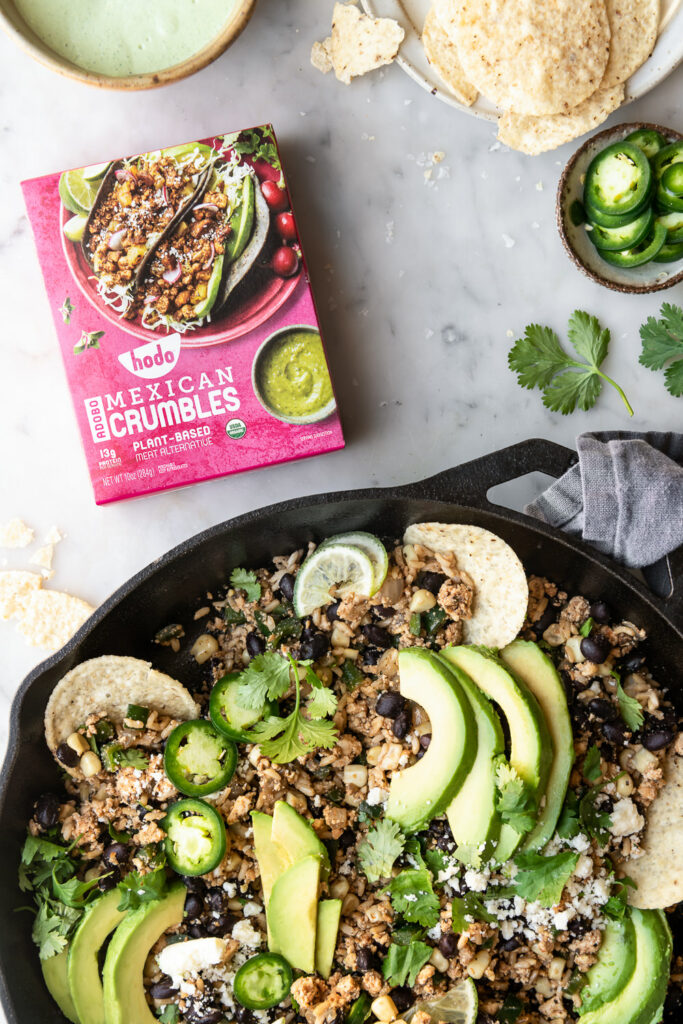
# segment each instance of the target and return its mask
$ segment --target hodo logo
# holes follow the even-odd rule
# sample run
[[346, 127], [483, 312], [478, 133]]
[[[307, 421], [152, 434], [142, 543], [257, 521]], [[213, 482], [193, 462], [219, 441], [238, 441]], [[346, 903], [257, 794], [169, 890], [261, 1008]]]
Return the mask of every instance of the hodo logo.
[[130, 372], [136, 376], [147, 379], [159, 378], [170, 372], [176, 365], [180, 351], [180, 335], [176, 334], [162, 340], [156, 340], [119, 355], [119, 362]]

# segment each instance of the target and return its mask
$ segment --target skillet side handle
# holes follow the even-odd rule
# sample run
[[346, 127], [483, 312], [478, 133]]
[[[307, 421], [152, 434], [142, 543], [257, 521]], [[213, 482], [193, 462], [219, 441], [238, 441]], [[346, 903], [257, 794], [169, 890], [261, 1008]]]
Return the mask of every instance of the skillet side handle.
[[543, 472], [556, 478], [561, 476], [579, 460], [576, 452], [554, 442], [534, 437], [445, 471], [409, 487], [404, 492], [415, 496], [452, 501], [456, 503], [472, 505], [482, 509], [491, 509], [497, 507], [488, 501], [487, 493], [493, 487], [533, 472]]
[[656, 566], [662, 566], [662, 570], [656, 574], [656, 584], [649, 575], [653, 567], [649, 567], [643, 572], [649, 584], [661, 595], [670, 618], [678, 628], [683, 630], [683, 544]]

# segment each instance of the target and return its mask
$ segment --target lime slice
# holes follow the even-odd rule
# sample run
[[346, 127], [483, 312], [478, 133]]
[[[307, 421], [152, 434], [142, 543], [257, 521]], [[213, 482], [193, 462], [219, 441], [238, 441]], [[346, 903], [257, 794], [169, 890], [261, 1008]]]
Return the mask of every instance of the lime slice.
[[69, 219], [63, 226], [63, 231], [66, 238], [73, 242], [81, 242], [83, 238], [87, 221], [87, 216], [79, 214]]
[[82, 169], [82, 173], [83, 179], [87, 182], [99, 182], [103, 177], [110, 166], [110, 162], [107, 162], [88, 166]]
[[342, 543], [328, 543], [320, 547], [304, 561], [296, 577], [293, 597], [294, 609], [297, 616], [303, 617], [334, 600], [330, 591], [332, 586], [336, 586], [336, 595], [343, 597], [351, 593], [369, 597], [373, 591], [374, 579], [373, 565], [369, 557], [360, 548]]
[[478, 997], [476, 987], [472, 978], [467, 978], [448, 990], [446, 994], [438, 999], [428, 1002], [419, 1002], [411, 1010], [404, 1014], [404, 1019], [409, 1021], [417, 1011], [426, 1012], [434, 1022], [446, 1022], [446, 1024], [475, 1024], [478, 1012]]
[[388, 566], [388, 555], [386, 549], [378, 537], [368, 532], [362, 531], [356, 531], [336, 535], [324, 541], [319, 547], [326, 547], [332, 544], [345, 544], [361, 549], [370, 559], [373, 566], [373, 585], [370, 596], [380, 589], [386, 577]]
[[97, 193], [97, 188], [91, 183], [84, 180], [82, 168], [71, 171], [64, 172], [61, 176], [59, 183], [59, 194], [65, 207], [72, 213], [84, 215], [89, 213]]

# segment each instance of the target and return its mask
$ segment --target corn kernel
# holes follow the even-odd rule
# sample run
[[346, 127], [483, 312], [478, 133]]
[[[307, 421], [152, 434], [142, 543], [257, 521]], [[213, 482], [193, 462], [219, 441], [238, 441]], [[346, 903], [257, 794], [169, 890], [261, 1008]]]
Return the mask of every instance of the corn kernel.
[[80, 768], [86, 778], [92, 777], [102, 770], [102, 766], [99, 758], [93, 751], [89, 750], [82, 756], [80, 763]]
[[398, 1012], [394, 1002], [388, 995], [377, 997], [371, 1004], [371, 1010], [374, 1016], [380, 1021], [392, 1021], [396, 1020]]
[[73, 732], [66, 740], [67, 745], [78, 754], [81, 755], [90, 750], [90, 745], [83, 735], [77, 732]]

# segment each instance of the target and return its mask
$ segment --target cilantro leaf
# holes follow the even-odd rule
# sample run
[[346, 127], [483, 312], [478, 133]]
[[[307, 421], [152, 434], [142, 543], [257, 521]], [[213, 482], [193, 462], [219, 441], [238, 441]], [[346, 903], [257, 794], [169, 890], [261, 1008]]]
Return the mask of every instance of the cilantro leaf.
[[261, 596], [261, 586], [257, 579], [255, 572], [246, 570], [242, 568], [235, 568], [230, 575], [230, 583], [233, 588], [244, 590], [248, 601], [255, 602], [259, 600]]
[[664, 373], [666, 389], [675, 397], [683, 395], [683, 308], [665, 302], [661, 307], [659, 320], [649, 317], [639, 330], [643, 348], [638, 362], [652, 370], [662, 370], [668, 362], [669, 364]]
[[158, 1018], [163, 1024], [178, 1024], [179, 1018], [179, 1006], [175, 1003], [168, 1003], [162, 1010]]
[[518, 869], [512, 883], [518, 895], [530, 902], [538, 902], [543, 906], [548, 908], [557, 905], [561, 898], [563, 889], [573, 872], [579, 859], [579, 854], [569, 851], [565, 851], [548, 857], [534, 852], [521, 853], [514, 859]]
[[583, 773], [586, 779], [591, 782], [597, 781], [601, 776], [601, 761], [600, 752], [596, 744], [593, 744], [588, 750], [585, 757], [583, 765]]
[[369, 831], [367, 835], [358, 848], [357, 853], [358, 860], [369, 881], [373, 883], [390, 876], [395, 861], [401, 854], [404, 848], [405, 840], [397, 823], [389, 820], [384, 820], [379, 822], [375, 828]]
[[579, 803], [578, 794], [573, 790], [569, 790], [559, 818], [556, 830], [559, 837], [567, 839], [572, 838], [579, 834], [580, 828], [578, 815], [579, 809]]
[[368, 801], [362, 801], [358, 808], [358, 823], [367, 823], [381, 817], [382, 811], [382, 807], [379, 805], [371, 805], [366, 802]]
[[496, 807], [503, 821], [507, 823], [520, 834], [524, 834], [528, 832], [535, 826], [537, 807], [534, 794], [512, 766], [502, 762], [496, 770], [496, 782], [497, 790]]
[[583, 830], [603, 846], [607, 843], [610, 837], [609, 828], [611, 824], [611, 816], [605, 811], [600, 810], [596, 802], [602, 787], [596, 786], [589, 790], [581, 799], [579, 803], [579, 818]]
[[276, 700], [282, 698], [290, 687], [290, 664], [286, 658], [275, 652], [266, 652], [255, 657], [240, 675], [240, 684], [238, 692], [238, 701], [243, 707], [260, 711], [267, 699]]
[[[305, 717], [300, 711], [301, 694], [296, 662], [290, 658], [291, 664], [294, 668], [295, 692], [295, 705], [293, 711], [284, 718], [272, 716], [265, 721], [256, 723], [249, 734], [252, 740], [260, 744], [262, 754], [275, 763], [283, 764], [288, 763], [318, 748], [328, 749], [334, 747], [338, 736], [338, 732], [332, 720], [319, 718], [313, 719]], [[287, 667], [287, 689], [289, 685], [289, 665], [280, 655], [266, 654], [257, 657], [252, 664], [262, 658], [275, 658]], [[332, 692], [321, 686], [314, 694], [324, 691], [330, 693]], [[315, 707], [316, 713], [321, 712], [321, 700]], [[275, 684], [280, 688], [285, 684], [281, 681]], [[329, 703], [327, 698], [323, 697], [323, 702]], [[267, 694], [271, 696], [271, 690], [267, 689]]]
[[404, 986], [407, 982], [410, 986], [414, 985], [419, 972], [432, 955], [432, 948], [423, 941], [411, 941], [409, 945], [400, 945], [392, 943], [382, 965], [382, 975], [391, 986]]
[[472, 891], [467, 893], [462, 897], [454, 897], [452, 901], [452, 927], [454, 932], [459, 933], [467, 931], [469, 924], [468, 918], [479, 921], [484, 921], [491, 924], [496, 923], [496, 918], [486, 910], [482, 896]]
[[80, 881], [75, 876], [64, 882], [59, 881], [53, 869], [53, 888], [55, 896], [64, 904], [69, 907], [80, 910], [84, 907], [87, 901], [86, 897], [99, 882], [102, 876], [97, 877], [88, 882]]
[[628, 904], [628, 888], [637, 888], [636, 883], [628, 876], [626, 876], [617, 882], [614, 890], [605, 904], [601, 908], [604, 915], [616, 920], [621, 920], [625, 916]]
[[580, 634], [583, 638], [587, 638], [590, 634], [592, 630], [594, 625], [594, 621], [592, 617], [589, 617], [582, 625], [580, 629]]
[[616, 692], [620, 713], [623, 720], [629, 729], [633, 732], [639, 730], [643, 724], [644, 718], [643, 710], [637, 699], [626, 694], [622, 687], [619, 674], [613, 671], [612, 675], [616, 682]]
[[162, 866], [144, 875], [137, 872], [131, 872], [117, 885], [121, 896], [117, 910], [121, 911], [137, 909], [140, 905], [161, 899], [165, 892], [167, 879], [165, 870]]
[[501, 1007], [496, 1014], [498, 1024], [515, 1024], [521, 1013], [524, 1008], [523, 1004], [516, 995], [509, 993], [506, 997]]
[[338, 700], [333, 691], [325, 686], [310, 666], [306, 666], [306, 680], [311, 686], [312, 690], [306, 705], [306, 709], [311, 719], [320, 719], [334, 715], [337, 709]]
[[425, 868], [402, 870], [387, 887], [391, 897], [392, 906], [396, 912], [400, 914], [410, 923], [417, 923], [426, 928], [432, 928], [439, 920], [439, 901], [433, 891], [430, 872]]
[[79, 910], [66, 906], [55, 900], [45, 899], [40, 905], [33, 924], [32, 933], [33, 940], [39, 948], [39, 959], [47, 959], [62, 952], [66, 947], [68, 939], [81, 915]]
[[149, 765], [149, 758], [141, 749], [132, 748], [122, 750], [115, 755], [116, 763], [121, 767], [130, 767], [139, 770], [145, 770]]
[[429, 849], [424, 851], [424, 858], [426, 865], [434, 876], [435, 884], [438, 879], [439, 873], [445, 870], [447, 863], [447, 859], [443, 851], [436, 849]]
[[630, 415], [633, 411], [622, 389], [610, 378], [599, 369], [607, 354], [611, 332], [602, 328], [596, 318], [578, 310], [569, 318], [568, 338], [582, 362], [567, 354], [561, 345], [557, 334], [549, 328], [536, 324], [527, 325], [523, 338], [517, 340], [509, 353], [508, 362], [510, 369], [517, 374], [519, 385], [529, 389], [537, 387], [543, 391], [543, 404], [548, 408], [566, 415], [579, 408], [585, 411], [593, 406], [602, 390], [603, 382], [611, 384], [620, 395]]

